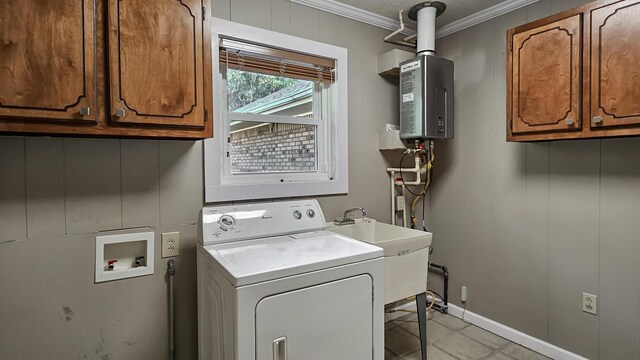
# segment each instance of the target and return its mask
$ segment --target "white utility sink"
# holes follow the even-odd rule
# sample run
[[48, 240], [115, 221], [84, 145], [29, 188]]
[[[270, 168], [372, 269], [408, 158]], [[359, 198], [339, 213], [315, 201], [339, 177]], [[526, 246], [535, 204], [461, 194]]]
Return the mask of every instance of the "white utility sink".
[[332, 223], [327, 225], [327, 230], [358, 240], [380, 246], [384, 251], [384, 262], [385, 304], [390, 303], [425, 292], [427, 288], [427, 277], [429, 249], [432, 239], [432, 233], [392, 225], [378, 222], [372, 219], [359, 220], [355, 224], [345, 225], [336, 225]]

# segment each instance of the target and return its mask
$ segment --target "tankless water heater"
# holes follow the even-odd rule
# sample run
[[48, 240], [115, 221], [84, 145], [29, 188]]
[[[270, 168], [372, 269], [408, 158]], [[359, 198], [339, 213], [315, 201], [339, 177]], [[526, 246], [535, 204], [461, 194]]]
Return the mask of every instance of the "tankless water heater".
[[453, 121], [453, 103], [454, 83], [453, 79], [454, 63], [450, 60], [432, 55], [420, 55], [415, 58], [402, 63], [400, 67], [400, 131], [401, 139], [411, 141], [415, 140], [422, 141], [429, 139], [452, 139], [454, 134]]
[[454, 65], [452, 61], [435, 55], [435, 18], [445, 11], [447, 5], [438, 1], [426, 1], [413, 6], [409, 12], [409, 18], [418, 22], [417, 46], [417, 57], [400, 64], [400, 136], [403, 140], [421, 142], [428, 139], [448, 139], [453, 138], [453, 127], [454, 109], [453, 105], [454, 83]]

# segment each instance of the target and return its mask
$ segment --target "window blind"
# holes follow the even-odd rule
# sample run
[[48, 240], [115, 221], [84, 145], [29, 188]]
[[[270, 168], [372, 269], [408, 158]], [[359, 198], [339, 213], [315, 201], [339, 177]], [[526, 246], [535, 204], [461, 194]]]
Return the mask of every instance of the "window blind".
[[221, 39], [219, 46], [219, 57], [220, 65], [233, 69], [298, 79], [326, 83], [335, 83], [335, 60], [327, 58], [311, 55], [249, 43], [231, 39]]

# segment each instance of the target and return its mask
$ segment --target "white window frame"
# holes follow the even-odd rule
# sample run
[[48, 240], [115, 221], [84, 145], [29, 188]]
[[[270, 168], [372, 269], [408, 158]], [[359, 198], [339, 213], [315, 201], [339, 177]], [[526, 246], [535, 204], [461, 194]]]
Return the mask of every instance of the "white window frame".
[[[225, 143], [225, 156], [221, 184], [265, 184], [277, 182], [297, 180], [301, 181], [322, 180], [327, 177], [327, 172], [331, 169], [326, 169], [330, 155], [329, 142], [326, 134], [329, 132], [330, 121], [326, 121], [321, 118], [322, 114], [328, 114], [329, 107], [322, 105], [326, 101], [330, 101], [329, 96], [330, 91], [325, 88], [318, 90], [317, 84], [313, 90], [313, 118], [298, 118], [287, 116], [270, 115], [247, 113], [238, 113], [225, 111], [222, 120], [225, 124], [237, 121], [255, 122], [256, 124], [269, 123], [275, 123], [305, 125], [316, 125], [315, 139], [316, 149], [316, 164], [317, 170], [313, 170], [261, 173], [253, 173], [233, 174], [231, 170], [231, 158], [226, 156], [226, 153], [232, 151], [230, 142]], [[226, 100], [228, 96], [226, 86], [221, 86], [221, 96], [219, 104], [227, 104]], [[230, 127], [222, 126], [221, 133], [224, 138], [230, 138]]]
[[[205, 192], [205, 202], [237, 201], [241, 200], [338, 194], [348, 193], [348, 126], [347, 49], [215, 18], [212, 22], [212, 53], [214, 104], [214, 137], [204, 141]], [[331, 91], [325, 87], [317, 94], [322, 100], [318, 102], [314, 101], [314, 114], [323, 113], [329, 117], [323, 120], [311, 118], [299, 119], [269, 115], [251, 114], [228, 113], [226, 103], [226, 82], [220, 69], [218, 46], [220, 38], [232, 38], [303, 53], [335, 59], [336, 81], [330, 85]], [[317, 153], [317, 171], [308, 171], [262, 174], [231, 174], [230, 162], [226, 154], [229, 149], [228, 139], [229, 133], [229, 116], [234, 120], [251, 121], [269, 123], [275, 122], [317, 125], [316, 141]], [[316, 104], [323, 107], [323, 109], [316, 108]]]

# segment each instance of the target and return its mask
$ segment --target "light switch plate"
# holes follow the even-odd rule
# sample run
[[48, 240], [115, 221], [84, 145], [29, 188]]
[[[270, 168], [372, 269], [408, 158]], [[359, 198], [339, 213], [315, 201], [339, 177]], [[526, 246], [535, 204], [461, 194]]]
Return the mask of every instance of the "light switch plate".
[[171, 232], [169, 233], [162, 233], [161, 237], [162, 243], [162, 252], [161, 256], [162, 258], [179, 256], [180, 232]]

